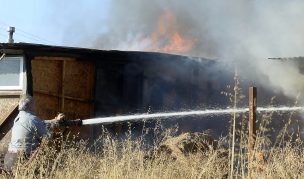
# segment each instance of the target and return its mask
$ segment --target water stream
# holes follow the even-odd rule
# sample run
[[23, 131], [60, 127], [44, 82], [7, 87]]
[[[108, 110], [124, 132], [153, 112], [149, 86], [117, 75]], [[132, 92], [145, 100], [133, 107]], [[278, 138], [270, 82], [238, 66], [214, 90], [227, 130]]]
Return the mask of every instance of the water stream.
[[[117, 116], [103, 117], [83, 120], [83, 125], [104, 124], [108, 124], [117, 122], [128, 121], [133, 121], [146, 119], [165, 118], [173, 117], [192, 116], [204, 116], [219, 115], [237, 113], [244, 113], [249, 111], [249, 108], [239, 108], [237, 109], [210, 109], [194, 111], [169, 112], [160, 113], [142, 114], [129, 115], [121, 116]], [[304, 107], [293, 107], [283, 106], [281, 107], [259, 107], [257, 108], [257, 112], [279, 112], [298, 111], [303, 111]]]

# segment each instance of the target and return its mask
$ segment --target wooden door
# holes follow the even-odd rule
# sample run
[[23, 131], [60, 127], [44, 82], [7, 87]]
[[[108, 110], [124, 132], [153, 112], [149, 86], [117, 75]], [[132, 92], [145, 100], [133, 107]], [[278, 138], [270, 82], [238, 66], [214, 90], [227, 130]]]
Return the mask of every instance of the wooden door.
[[[71, 58], [55, 57], [35, 57], [32, 61], [33, 94], [36, 106], [36, 112], [39, 117], [46, 120], [54, 118], [58, 112], [63, 112], [68, 119], [78, 119], [76, 118], [84, 119], [92, 117], [94, 113], [93, 98], [94, 100], [94, 88], [95, 68], [94, 64], [88, 61], [82, 61]], [[92, 127], [80, 127], [82, 128], [72, 130], [73, 134], [80, 132], [80, 136], [84, 138], [91, 137], [92, 133]]]

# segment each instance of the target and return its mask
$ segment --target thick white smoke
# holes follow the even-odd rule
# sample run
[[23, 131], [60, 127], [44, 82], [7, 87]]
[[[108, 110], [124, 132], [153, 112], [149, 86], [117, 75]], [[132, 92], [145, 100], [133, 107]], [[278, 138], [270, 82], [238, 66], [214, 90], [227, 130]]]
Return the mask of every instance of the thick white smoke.
[[[160, 0], [149, 1], [135, 0], [130, 1], [113, 1], [111, 5], [110, 15], [104, 24], [107, 28], [107, 32], [100, 34], [93, 46], [102, 49], [139, 50], [147, 49], [151, 43], [147, 37], [156, 30], [161, 16], [167, 12], [174, 14], [176, 21], [174, 28], [185, 38], [194, 42], [193, 48], [185, 53], [184, 55], [210, 57], [222, 60], [228, 64], [235, 64], [239, 67], [241, 75], [263, 84], [268, 87], [275, 89], [291, 97], [295, 97], [300, 92], [304, 91], [304, 77], [299, 71], [298, 66], [294, 63], [286, 63], [266, 59], [269, 57], [284, 57], [301, 56], [304, 52], [304, 26], [302, 22], [304, 18], [304, 1], [296, 0], [291, 1], [281, 0], [272, 1], [256, 0], [252, 1], [234, 0], [227, 1], [211, 0], [194, 0], [180, 1], [170, 0], [166, 1]], [[168, 26], [172, 25], [168, 22]]]

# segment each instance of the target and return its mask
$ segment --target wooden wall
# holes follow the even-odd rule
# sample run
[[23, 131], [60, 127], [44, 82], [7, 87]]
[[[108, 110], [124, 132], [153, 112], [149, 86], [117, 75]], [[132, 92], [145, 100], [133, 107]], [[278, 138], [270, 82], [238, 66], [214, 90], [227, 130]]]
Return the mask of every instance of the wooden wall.
[[[93, 103], [94, 95], [95, 65], [88, 61], [77, 60], [72, 58], [54, 57], [35, 57], [32, 61], [33, 97], [35, 101], [37, 114], [40, 118], [48, 120], [54, 118], [58, 112], [63, 112], [68, 119], [75, 119], [79, 118], [84, 119], [92, 117], [94, 114], [94, 107]], [[74, 128], [72, 131], [73, 134], [80, 132], [80, 136], [84, 138], [92, 137], [92, 127], [82, 127], [78, 129]]]

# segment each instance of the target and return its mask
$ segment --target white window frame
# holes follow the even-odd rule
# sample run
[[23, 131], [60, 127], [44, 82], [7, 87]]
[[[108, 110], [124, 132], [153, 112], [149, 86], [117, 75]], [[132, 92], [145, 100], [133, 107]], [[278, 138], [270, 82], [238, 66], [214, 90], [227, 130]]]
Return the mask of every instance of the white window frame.
[[23, 57], [19, 56], [20, 57], [5, 57], [0, 61], [11, 60], [18, 60], [20, 61], [19, 78], [19, 85], [17, 86], [0, 86], [0, 91], [4, 91], [17, 90], [21, 90], [19, 91], [23, 90], [23, 86], [24, 74], [24, 62]]

